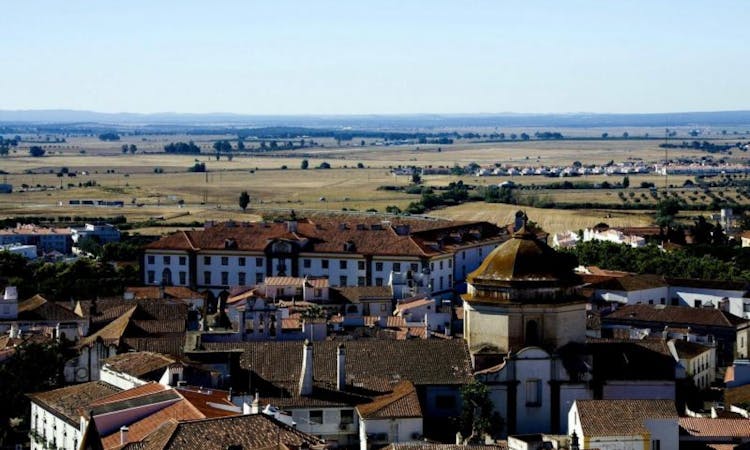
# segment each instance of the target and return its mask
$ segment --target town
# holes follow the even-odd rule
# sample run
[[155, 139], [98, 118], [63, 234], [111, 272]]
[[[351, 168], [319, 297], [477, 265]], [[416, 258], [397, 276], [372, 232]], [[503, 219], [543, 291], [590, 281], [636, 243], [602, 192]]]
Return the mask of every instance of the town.
[[108, 2], [36, 0], [3, 3], [0, 126], [0, 450], [749, 450], [750, 435], [750, 59], [745, 58], [750, 8], [740, 0], [703, 2], [499, 1], [148, 1]]
[[[118, 295], [77, 291], [67, 299], [33, 290], [45, 280], [23, 281], [24, 275], [9, 268], [44, 262], [87, 260], [87, 240], [116, 246], [121, 236], [116, 226], [102, 222], [67, 228], [22, 224], [1, 231], [4, 293], [0, 302], [1, 368], [29, 370], [39, 352], [48, 361], [32, 392], [4, 392], [4, 401], [31, 408], [3, 410], [11, 435], [28, 427], [31, 448], [180, 448], [211, 433], [212, 448], [260, 447], [279, 438], [285, 447], [348, 448], [438, 448], [469, 445], [491, 448], [616, 448], [613, 443], [650, 443], [650, 449], [750, 443], [750, 359], [750, 305], [747, 282], [690, 278], [581, 265], [573, 252], [553, 249], [561, 237], [547, 235], [520, 209], [509, 224], [363, 216], [328, 220], [297, 217], [265, 222], [206, 222], [202, 228], [174, 232], [144, 245], [138, 253], [140, 275]], [[664, 237], [657, 227], [627, 230], [586, 229], [580, 244], [643, 248]], [[717, 215], [729, 230], [737, 230], [730, 211]], [[8, 387], [28, 385], [20, 379]]]

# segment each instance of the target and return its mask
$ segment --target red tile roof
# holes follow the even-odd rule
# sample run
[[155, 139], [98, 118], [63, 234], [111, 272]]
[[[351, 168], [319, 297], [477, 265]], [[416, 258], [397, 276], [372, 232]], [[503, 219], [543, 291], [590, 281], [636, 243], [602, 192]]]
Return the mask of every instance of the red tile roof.
[[109, 358], [105, 360], [105, 364], [115, 371], [123, 373], [136, 377], [141, 377], [157, 370], [163, 370], [178, 361], [173, 358], [159, 353], [149, 352], [127, 352]]
[[34, 402], [76, 427], [80, 426], [80, 414], [82, 408], [86, 408], [94, 402], [100, 399], [113, 395], [121, 391], [121, 389], [107, 383], [99, 381], [94, 381], [39, 393], [29, 394], [28, 397]]
[[[164, 286], [164, 298], [183, 299], [188, 299], [203, 298], [203, 294], [200, 293], [183, 286]], [[161, 292], [161, 288], [157, 286], [146, 286], [142, 287], [130, 287], [126, 288], [125, 293], [129, 293], [133, 294], [135, 299], [157, 299], [162, 297]]]
[[400, 418], [407, 418], [422, 417], [422, 413], [416, 389], [412, 383], [408, 381], [401, 381], [393, 387], [393, 391], [387, 394], [375, 397], [371, 403], [359, 405], [356, 408], [362, 418], [369, 419]]
[[206, 418], [234, 416], [242, 413], [241, 412], [229, 410], [226, 408], [238, 408], [228, 399], [230, 394], [228, 391], [213, 389], [201, 389], [186, 387], [182, 388], [176, 388], [177, 392], [193, 405]]
[[143, 385], [106, 396], [94, 401], [90, 402], [89, 406], [99, 406], [123, 401], [164, 391], [166, 391], [168, 388], [156, 382], [150, 382]]
[[[458, 245], [486, 242], [498, 242], [507, 236], [503, 229], [486, 222], [470, 222], [456, 223], [433, 221], [419, 221], [395, 218], [390, 225], [382, 226], [379, 220], [358, 217], [356, 221], [320, 221], [300, 220], [297, 224], [297, 232], [289, 233], [285, 223], [246, 223], [240, 224], [229, 222], [212, 226], [203, 230], [181, 231], [168, 236], [146, 246], [146, 250], [224, 250], [227, 242], [232, 241], [237, 244], [231, 250], [263, 252], [271, 241], [278, 239], [293, 241], [307, 252], [312, 251], [320, 253], [342, 253], [351, 252], [355, 254], [376, 255], [427, 256], [437, 255], [451, 250]], [[407, 223], [413, 231], [408, 234], [399, 234], [396, 229], [402, 223]]]
[[628, 436], [648, 434], [649, 431], [644, 422], [649, 419], [678, 419], [675, 403], [671, 400], [651, 400], [576, 400], [577, 409], [584, 436], [588, 437], [599, 436]]
[[748, 322], [748, 321], [714, 308], [696, 308], [681, 306], [651, 305], [638, 304], [634, 305], [624, 305], [602, 318], [603, 323], [624, 321], [637, 322], [656, 322], [668, 325], [691, 325], [729, 327], [734, 327]]
[[679, 419], [680, 433], [689, 435], [695, 437], [729, 437], [733, 438], [738, 437], [750, 437], [750, 420], [745, 418], [739, 419], [715, 418], [689, 417], [682, 417]]

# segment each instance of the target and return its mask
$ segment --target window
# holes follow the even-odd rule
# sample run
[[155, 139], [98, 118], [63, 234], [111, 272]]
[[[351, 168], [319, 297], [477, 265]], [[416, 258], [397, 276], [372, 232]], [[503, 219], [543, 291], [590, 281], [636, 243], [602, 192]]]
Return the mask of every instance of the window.
[[241, 285], [245, 285], [246, 283], [246, 275], [244, 272], [240, 272], [239, 274], [238, 272], [238, 284]]
[[654, 450], [660, 450], [660, 440], [652, 440], [651, 443], [651, 449]]
[[186, 277], [186, 272], [184, 271], [180, 271], [179, 274], [179, 284], [183, 285], [187, 284]]
[[329, 261], [325, 259], [321, 260], [321, 265], [322, 269], [328, 269], [329, 267]]
[[383, 286], [383, 278], [381, 277], [376, 277], [375, 280], [375, 285], [378, 286]]
[[264, 278], [263, 273], [256, 273], [256, 284], [262, 283]]
[[652, 299], [651, 299], [647, 302], [651, 305], [655, 304], [654, 303], [654, 300]]
[[353, 410], [341, 410], [341, 424], [352, 424], [354, 421], [354, 414]]
[[702, 301], [696, 299], [695, 302], [694, 307], [698, 308], [701, 307], [702, 303]]
[[244, 267], [246, 264], [246, 258], [244, 257], [239, 257], [238, 260], [238, 265]]
[[310, 268], [311, 266], [311, 260], [309, 259], [303, 259], [303, 267], [306, 268]]
[[184, 256], [179, 256], [178, 262], [179, 260], [179, 265], [183, 265], [182, 266], [186, 265], [187, 262], [187, 258]]
[[149, 284], [153, 284], [155, 281], [155, 273], [153, 270], [149, 270], [148, 272], [147, 270], [147, 281]]
[[365, 277], [361, 276], [357, 278], [359, 279], [358, 280], [357, 285], [360, 286], [365, 286], [366, 282], [366, 281]]
[[309, 419], [310, 423], [315, 424], [322, 424], [323, 422], [323, 411], [321, 410], [310, 410], [309, 413]]
[[666, 303], [666, 299], [663, 297], [661, 297], [660, 300], [660, 304], [665, 305]]
[[375, 266], [375, 270], [378, 271], [383, 271], [383, 263], [381, 262], [376, 262]]
[[462, 260], [465, 260], [466, 258], [466, 252], [462, 252]]
[[401, 270], [401, 264], [399, 262], [395, 262], [394, 264], [393, 262], [393, 271], [396, 272], [400, 272]]
[[453, 284], [453, 282], [452, 275], [448, 275], [448, 288], [451, 288]]
[[455, 397], [450, 395], [436, 395], [436, 407], [440, 409], [451, 409], [455, 408], [456, 402]]
[[365, 270], [365, 262], [363, 261], [358, 261], [357, 263], [357, 267], [359, 271], [361, 271]]
[[347, 276], [340, 276], [340, 286], [346, 286], [348, 285], [347, 281], [348, 282]]
[[541, 406], [542, 392], [542, 384], [541, 380], [535, 379], [526, 381], [526, 406], [538, 407]]
[[431, 262], [430, 265], [430, 270], [433, 271], [435, 270], [435, 267], [434, 262]]
[[348, 264], [347, 260], [340, 260], [339, 264], [340, 268], [340, 269], [345, 270], [347, 269]]
[[211, 284], [211, 272], [209, 271], [204, 271], [204, 284], [209, 285]]
[[410, 267], [413, 272], [415, 272], [419, 271], [419, 267], [418, 263], [411, 263]]
[[229, 276], [228, 272], [224, 271], [226, 272], [221, 272], [221, 284], [224, 285], [228, 285], [229, 283]]
[[449, 259], [448, 262], [448, 268], [452, 268], [452, 259]]
[[155, 259], [154, 255], [148, 255], [147, 258], [147, 263], [150, 264], [155, 264]]
[[439, 269], [442, 270], [443, 270], [444, 262], [442, 259], [439, 263]]
[[256, 267], [264, 267], [263, 258], [256, 258]]
[[223, 266], [227, 266], [228, 264], [228, 257], [224, 256], [222, 256], [221, 259], [221, 265]]
[[204, 256], [204, 265], [211, 265], [211, 257], [209, 256]]
[[380, 311], [382, 312], [386, 312], [387, 310], [387, 305], [384, 303], [380, 305]]
[[163, 256], [163, 264], [167, 265], [171, 264], [171, 257], [169, 256]]

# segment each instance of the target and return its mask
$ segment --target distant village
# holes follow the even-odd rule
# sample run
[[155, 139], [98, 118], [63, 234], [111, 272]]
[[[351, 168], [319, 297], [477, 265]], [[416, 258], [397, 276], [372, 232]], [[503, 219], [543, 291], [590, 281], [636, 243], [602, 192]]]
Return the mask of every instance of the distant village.
[[[740, 449], [750, 445], [750, 290], [748, 282], [695, 279], [579, 265], [564, 250], [593, 240], [641, 248], [661, 227], [615, 228], [600, 224], [584, 230], [548, 235], [520, 211], [510, 224], [369, 216], [328, 219], [293, 218], [260, 222], [206, 222], [202, 228], [174, 232], [143, 246], [138, 256], [140, 283], [126, 287], [122, 295], [85, 298], [48, 298], [38, 293], [23, 297], [12, 281], [17, 274], [0, 272], [0, 368], [21, 362], [26, 352], [62, 346], [59, 374], [51, 389], [24, 393], [31, 408], [7, 413], [21, 442], [19, 449], [266, 449], [273, 448], [444, 449]], [[101, 244], [120, 240], [120, 231], [112, 224], [97, 222], [62, 229], [24, 223], [0, 230], [1, 255], [56, 262], [92, 257], [79, 243], [92, 239]], [[713, 219], [745, 246], [750, 240], [740, 232], [731, 210], [723, 210]]]

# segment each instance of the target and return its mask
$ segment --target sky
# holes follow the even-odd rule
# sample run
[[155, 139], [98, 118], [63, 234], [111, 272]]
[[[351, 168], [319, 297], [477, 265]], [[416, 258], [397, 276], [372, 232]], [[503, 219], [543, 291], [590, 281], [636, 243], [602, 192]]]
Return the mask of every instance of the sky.
[[0, 12], [0, 109], [70, 109], [109, 112], [166, 112], [199, 113], [222, 112], [269, 115], [305, 114], [518, 113], [606, 112], [611, 113], [700, 111], [750, 109], [750, 9], [745, 0], [618, 0], [492, 0], [484, 1], [398, 0], [138, 1], [39, 0], [6, 2]]

